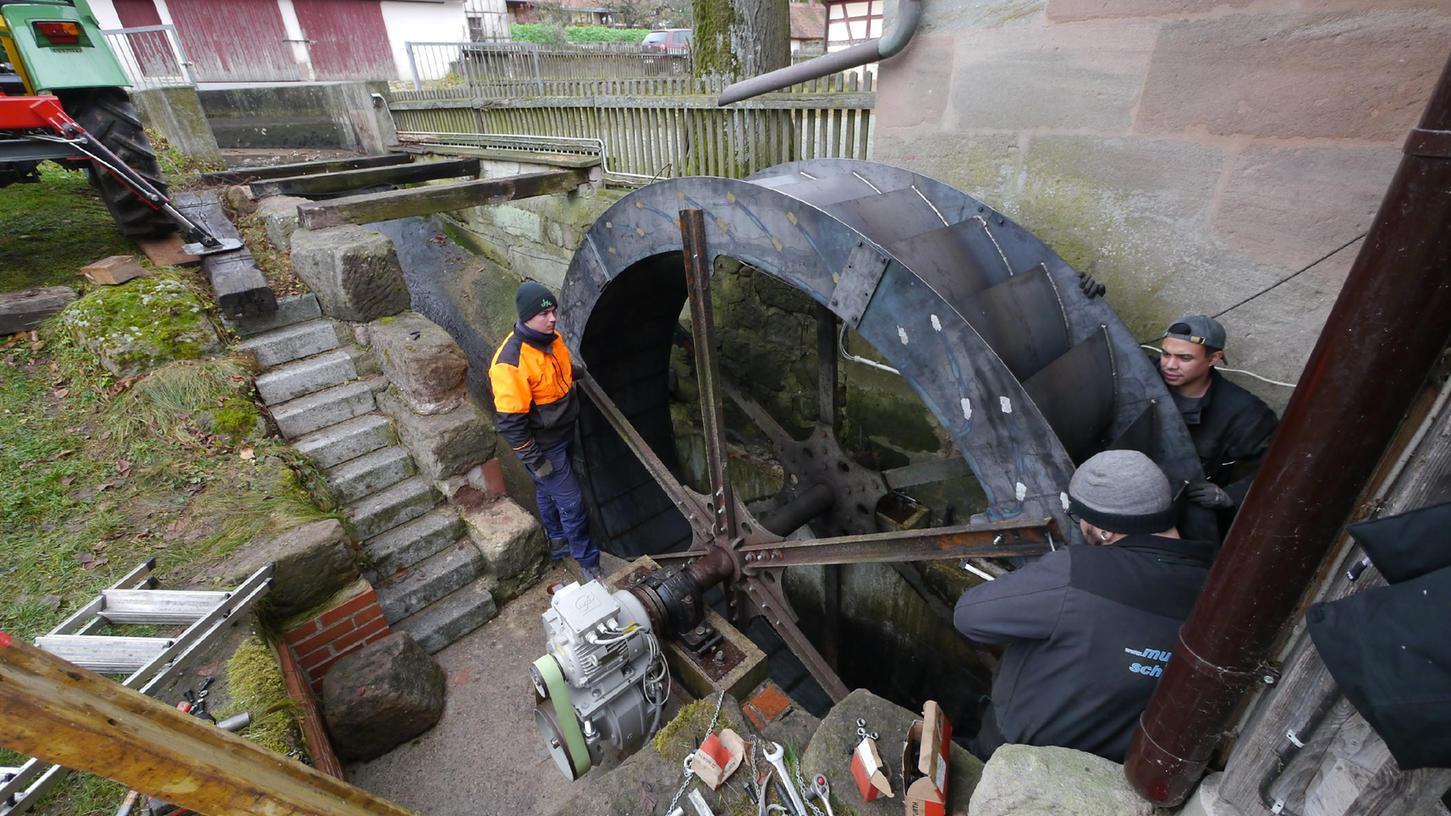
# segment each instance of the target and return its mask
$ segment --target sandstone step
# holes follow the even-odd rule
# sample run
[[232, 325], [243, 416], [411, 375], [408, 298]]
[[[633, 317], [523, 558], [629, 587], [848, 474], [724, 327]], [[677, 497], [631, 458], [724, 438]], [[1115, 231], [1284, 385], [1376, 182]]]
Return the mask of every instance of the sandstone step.
[[273, 368], [258, 376], [255, 381], [257, 390], [266, 405], [275, 405], [336, 385], [356, 379], [358, 374], [352, 353], [347, 349], [336, 349], [313, 356], [286, 363]]
[[476, 580], [416, 613], [393, 624], [395, 630], [407, 631], [421, 647], [431, 653], [435, 653], [486, 623], [497, 615], [498, 608], [489, 588], [489, 578]]
[[294, 447], [313, 461], [318, 467], [328, 468], [386, 446], [393, 444], [397, 441], [389, 419], [377, 413], [368, 413], [306, 435], [294, 441]]
[[279, 429], [286, 438], [293, 439], [372, 411], [376, 406], [372, 390], [366, 382], [356, 381], [328, 388], [272, 407], [271, 413]]
[[391, 623], [407, 617], [480, 577], [484, 570], [484, 561], [477, 548], [465, 539], [460, 539], [452, 545], [377, 586], [377, 593], [385, 618]]
[[288, 326], [313, 320], [321, 317], [320, 305], [315, 295], [311, 293], [282, 298], [277, 301], [277, 310], [271, 314], [225, 321], [227, 326], [243, 337], [248, 337]]
[[332, 322], [322, 318], [309, 321], [276, 329], [252, 336], [240, 344], [241, 349], [255, 354], [260, 365], [264, 368], [270, 368], [294, 360], [339, 348], [338, 328]]
[[356, 540], [368, 539], [422, 515], [434, 506], [437, 497], [432, 487], [422, 478], [412, 477], [365, 498], [345, 508], [345, 514], [354, 529]]
[[342, 463], [328, 472], [328, 479], [340, 503], [349, 503], [399, 482], [415, 473], [416, 469], [411, 456], [405, 448], [394, 446], [379, 449]]
[[456, 512], [448, 507], [439, 507], [414, 520], [398, 526], [362, 544], [369, 558], [372, 572], [379, 578], [387, 578], [399, 570], [410, 566], [438, 552], [457, 540], [463, 530], [461, 520]]

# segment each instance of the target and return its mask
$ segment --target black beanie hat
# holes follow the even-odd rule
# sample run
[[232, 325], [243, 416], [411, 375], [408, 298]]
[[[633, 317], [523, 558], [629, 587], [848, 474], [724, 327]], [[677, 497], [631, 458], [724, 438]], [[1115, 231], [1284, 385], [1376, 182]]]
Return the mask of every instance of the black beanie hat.
[[519, 322], [525, 322], [547, 309], [557, 307], [557, 300], [546, 287], [534, 281], [526, 281], [518, 288], [515, 298]]

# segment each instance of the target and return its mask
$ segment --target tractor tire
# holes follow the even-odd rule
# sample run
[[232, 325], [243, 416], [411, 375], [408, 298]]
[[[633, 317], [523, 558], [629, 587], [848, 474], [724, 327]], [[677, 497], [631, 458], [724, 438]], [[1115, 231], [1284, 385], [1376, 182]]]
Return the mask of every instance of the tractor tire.
[[[60, 98], [67, 113], [87, 131], [165, 195], [167, 190], [156, 153], [145, 132], [134, 105], [122, 88], [100, 88], [60, 93]], [[109, 173], [93, 165], [87, 171], [90, 182], [96, 189], [125, 237], [134, 240], [165, 237], [177, 231], [176, 223], [159, 210], [155, 209]]]

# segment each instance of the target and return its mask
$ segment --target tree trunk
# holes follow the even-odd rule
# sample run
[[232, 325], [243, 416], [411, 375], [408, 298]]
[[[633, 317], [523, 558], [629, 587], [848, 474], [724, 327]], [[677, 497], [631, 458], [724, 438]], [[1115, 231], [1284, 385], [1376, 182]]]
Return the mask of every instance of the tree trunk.
[[693, 50], [695, 75], [700, 76], [724, 76], [733, 80], [757, 75], [789, 65], [789, 12], [786, 2], [777, 0], [693, 0], [694, 17], [696, 22]]

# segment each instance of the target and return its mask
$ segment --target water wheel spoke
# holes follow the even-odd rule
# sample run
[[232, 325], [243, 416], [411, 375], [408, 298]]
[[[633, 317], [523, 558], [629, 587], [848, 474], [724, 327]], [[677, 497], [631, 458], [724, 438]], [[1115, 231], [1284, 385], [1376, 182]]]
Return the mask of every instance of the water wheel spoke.
[[945, 560], [986, 557], [1017, 557], [1039, 555], [1063, 540], [1050, 519], [1032, 519], [950, 527], [845, 536], [810, 540], [755, 544], [740, 548], [746, 560], [745, 569], [773, 569], [790, 566]]
[[737, 534], [737, 509], [729, 475], [723, 411], [710, 290], [711, 265], [706, 245], [703, 213], [697, 209], [680, 210], [680, 228], [684, 253], [684, 264], [692, 324], [693, 342], [705, 448], [711, 495], [712, 525], [715, 533], [730, 540]]
[[778, 572], [775, 581], [759, 576], [747, 576], [741, 583], [747, 595], [766, 619], [826, 693], [836, 702], [847, 696], [849, 690], [831, 665], [816, 648], [807, 635], [797, 626], [794, 613], [781, 591]]
[[711, 532], [710, 515], [699, 495], [678, 481], [604, 390], [592, 377], [586, 375], [577, 382], [585, 395], [589, 397], [629, 449], [690, 525], [697, 539], [708, 539]]
[[834, 434], [838, 424], [840, 407], [839, 400], [839, 361], [836, 348], [837, 340], [837, 318], [830, 308], [819, 304], [816, 308], [816, 327], [818, 370], [818, 423], [827, 426]]
[[949, 458], [912, 463], [908, 465], [883, 471], [882, 474], [888, 487], [894, 490], [953, 479], [970, 475], [970, 468], [962, 458], [955, 456]]
[[723, 390], [744, 414], [763, 432], [778, 451], [797, 443], [785, 428], [774, 419], [759, 402], [734, 386], [729, 386]]

